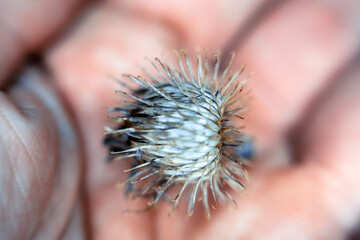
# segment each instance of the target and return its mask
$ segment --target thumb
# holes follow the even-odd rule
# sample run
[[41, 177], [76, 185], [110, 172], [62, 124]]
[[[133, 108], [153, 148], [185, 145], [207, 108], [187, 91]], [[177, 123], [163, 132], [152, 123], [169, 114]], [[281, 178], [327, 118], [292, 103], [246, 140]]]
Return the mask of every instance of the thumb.
[[0, 233], [6, 239], [17, 239], [38, 238], [47, 239], [51, 236], [60, 236], [70, 217], [76, 201], [80, 174], [80, 157], [79, 144], [70, 118], [61, 104], [57, 95], [50, 85], [38, 71], [32, 69], [25, 72], [18, 83], [9, 90], [8, 94], [0, 92], [0, 186], [1, 191], [0, 206]]

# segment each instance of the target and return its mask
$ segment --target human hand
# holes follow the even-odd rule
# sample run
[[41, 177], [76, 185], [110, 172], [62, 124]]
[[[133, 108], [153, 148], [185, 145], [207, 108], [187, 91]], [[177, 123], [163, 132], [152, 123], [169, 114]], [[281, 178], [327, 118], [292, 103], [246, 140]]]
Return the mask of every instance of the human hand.
[[[357, 96], [359, 72], [349, 64], [358, 50], [356, 26], [350, 16], [354, 16], [356, 7], [343, 4], [326, 5], [319, 2], [285, 2], [278, 5], [265, 17], [247, 33], [239, 46], [233, 46], [237, 51], [235, 66], [245, 61], [248, 69], [255, 70], [255, 77], [247, 83], [252, 89], [252, 100], [245, 120], [248, 132], [254, 135], [257, 144], [256, 167], [250, 172], [251, 182], [246, 185], [250, 193], [235, 195], [239, 208], [222, 207], [212, 212], [212, 219], [208, 222], [203, 216], [201, 206], [196, 206], [195, 215], [187, 219], [182, 205], [170, 218], [168, 205], [163, 204], [155, 210], [139, 215], [121, 213], [125, 209], [143, 208], [146, 202], [128, 200], [122, 192], [114, 188], [116, 182], [127, 177], [122, 172], [126, 162], [105, 164], [106, 149], [101, 146], [104, 125], [108, 125], [106, 108], [118, 102], [113, 90], [121, 88], [108, 79], [108, 75], [119, 76], [123, 73], [137, 73], [136, 64], [143, 65], [143, 56], [153, 57], [183, 47], [201, 46], [212, 50], [226, 45], [239, 29], [245, 29], [246, 20], [265, 2], [260, 1], [249, 4], [232, 2], [224, 3], [213, 2], [183, 3], [169, 2], [138, 5], [129, 1], [100, 2], [84, 11], [82, 18], [77, 19], [77, 25], [50, 48], [42, 51], [45, 68], [49, 71], [48, 81], [41, 80], [43, 76], [32, 69], [25, 72], [20, 83], [12, 83], [0, 100], [1, 153], [1, 175], [2, 196], [0, 218], [6, 223], [0, 225], [0, 231], [10, 238], [62, 238], [127, 239], [286, 239], [343, 239], [354, 226], [359, 215], [359, 188], [357, 172], [359, 151], [356, 142], [360, 134], [358, 125], [360, 112], [355, 103], [359, 101]], [[50, 86], [54, 85], [66, 104], [61, 104]], [[10, 54], [7, 58], [22, 59], [21, 55]], [[9, 68], [5, 65], [3, 73]]]

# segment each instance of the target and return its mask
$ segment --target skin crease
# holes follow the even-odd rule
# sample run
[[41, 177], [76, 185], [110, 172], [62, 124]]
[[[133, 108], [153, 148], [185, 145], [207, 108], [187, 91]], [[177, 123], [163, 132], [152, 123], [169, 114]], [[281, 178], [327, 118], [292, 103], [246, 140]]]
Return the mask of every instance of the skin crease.
[[[57, 20], [48, 9], [34, 6], [24, 11], [21, 5], [11, 7], [11, 16], [1, 7], [0, 49], [6, 53], [0, 63], [0, 88], [4, 90], [0, 95], [0, 235], [10, 239], [216, 239], [283, 239], [344, 239], [359, 221], [360, 186], [358, 172], [360, 151], [358, 145], [360, 135], [359, 84], [360, 73], [355, 65], [342, 70], [359, 50], [358, 42], [359, 28], [354, 16], [359, 7], [348, 2], [327, 4], [322, 1], [285, 2], [255, 28], [237, 51], [235, 67], [246, 61], [248, 69], [255, 71], [255, 76], [246, 84], [252, 89], [249, 110], [245, 117], [246, 131], [255, 136], [257, 147], [255, 166], [250, 172], [251, 180], [247, 185], [248, 193], [234, 195], [238, 203], [238, 208], [228, 205], [213, 211], [211, 221], [206, 221], [201, 204], [196, 205], [194, 215], [190, 218], [185, 216], [187, 207], [185, 202], [168, 218], [169, 207], [166, 201], [153, 211], [142, 214], [122, 214], [123, 209], [140, 209], [147, 203], [143, 199], [135, 202], [124, 197], [123, 191], [115, 188], [115, 183], [126, 178], [122, 171], [127, 165], [125, 161], [106, 165], [103, 160], [107, 150], [101, 145], [103, 126], [108, 125], [106, 108], [118, 104], [118, 97], [113, 91], [121, 88], [108, 77], [140, 72], [136, 65], [147, 66], [142, 57], [170, 55], [173, 50], [183, 47], [190, 49], [197, 45], [213, 51], [225, 44], [262, 1], [241, 4], [235, 1], [200, 1], [195, 5], [173, 1], [144, 3], [139, 5], [131, 1], [107, 1], [84, 7], [78, 18], [70, 19], [79, 5], [77, 1], [64, 4], [57, 2], [56, 7], [62, 13]], [[19, 65], [30, 50], [44, 57], [44, 67], [48, 75], [33, 67]], [[24, 14], [38, 14], [49, 16], [47, 24], [26, 19]], [[21, 69], [20, 81], [10, 82], [14, 65]], [[50, 36], [62, 31], [66, 33], [49, 42]], [[37, 44], [26, 44], [29, 35]], [[5, 81], [13, 83], [4, 91]], [[20, 21], [9, 24], [9, 18]], [[359, 57], [351, 62], [359, 63]]]

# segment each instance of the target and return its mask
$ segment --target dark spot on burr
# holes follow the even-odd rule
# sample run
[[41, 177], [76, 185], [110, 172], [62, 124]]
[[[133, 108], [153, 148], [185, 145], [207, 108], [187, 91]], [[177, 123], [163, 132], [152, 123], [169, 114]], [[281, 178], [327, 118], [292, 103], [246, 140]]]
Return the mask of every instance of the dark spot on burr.
[[249, 137], [249, 139], [242, 139], [243, 143], [235, 149], [235, 151], [236, 155], [237, 155], [248, 160], [250, 160], [253, 158], [255, 150], [254, 147], [253, 139], [252, 141]]

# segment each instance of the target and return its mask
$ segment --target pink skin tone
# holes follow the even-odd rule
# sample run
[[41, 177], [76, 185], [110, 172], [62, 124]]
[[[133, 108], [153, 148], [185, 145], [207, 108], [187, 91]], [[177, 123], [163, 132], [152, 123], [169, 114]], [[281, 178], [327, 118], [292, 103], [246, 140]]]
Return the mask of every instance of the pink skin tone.
[[[212, 218], [207, 222], [200, 203], [196, 205], [194, 216], [187, 218], [185, 202], [168, 218], [169, 206], [165, 201], [152, 211], [142, 214], [122, 214], [123, 209], [143, 208], [147, 201], [131, 201], [124, 196], [123, 191], [115, 188], [115, 183], [126, 178], [122, 171], [129, 164], [125, 161], [105, 164], [106, 149], [101, 144], [104, 126], [108, 125], [106, 108], [118, 104], [118, 96], [113, 92], [121, 87], [109, 79], [109, 76], [120, 76], [124, 73], [140, 74], [137, 65], [147, 65], [143, 57], [171, 56], [173, 50], [183, 47], [192, 49], [196, 46], [206, 47], [211, 51], [224, 46], [235, 32], [264, 1], [200, 1], [196, 3], [175, 1], [149, 1], [139, 5], [132, 1], [107, 1], [98, 3], [91, 7], [76, 1], [46, 1], [47, 5], [23, 0], [24, 4], [0, 1], [0, 88], [5, 91], [0, 92], [0, 233], [6, 239], [161, 239], [221, 239], [342, 239], [357, 225], [360, 207], [360, 160], [360, 109], [358, 105], [360, 101], [360, 71], [353, 67], [341, 74], [336, 75], [358, 51], [359, 24], [356, 14], [360, 6], [344, 2], [306, 1], [288, 2], [278, 7], [251, 32], [238, 52], [234, 66], [246, 61], [248, 70], [255, 70], [255, 75], [246, 85], [253, 90], [249, 101], [249, 110], [245, 116], [246, 131], [255, 136], [257, 147], [255, 167], [250, 170], [251, 181], [246, 184], [249, 192], [234, 195], [238, 203], [238, 208], [226, 205], [212, 211]], [[20, 65], [31, 51], [43, 57], [47, 75], [37, 67]], [[13, 81], [11, 77], [17, 69], [20, 74], [20, 81]]]

